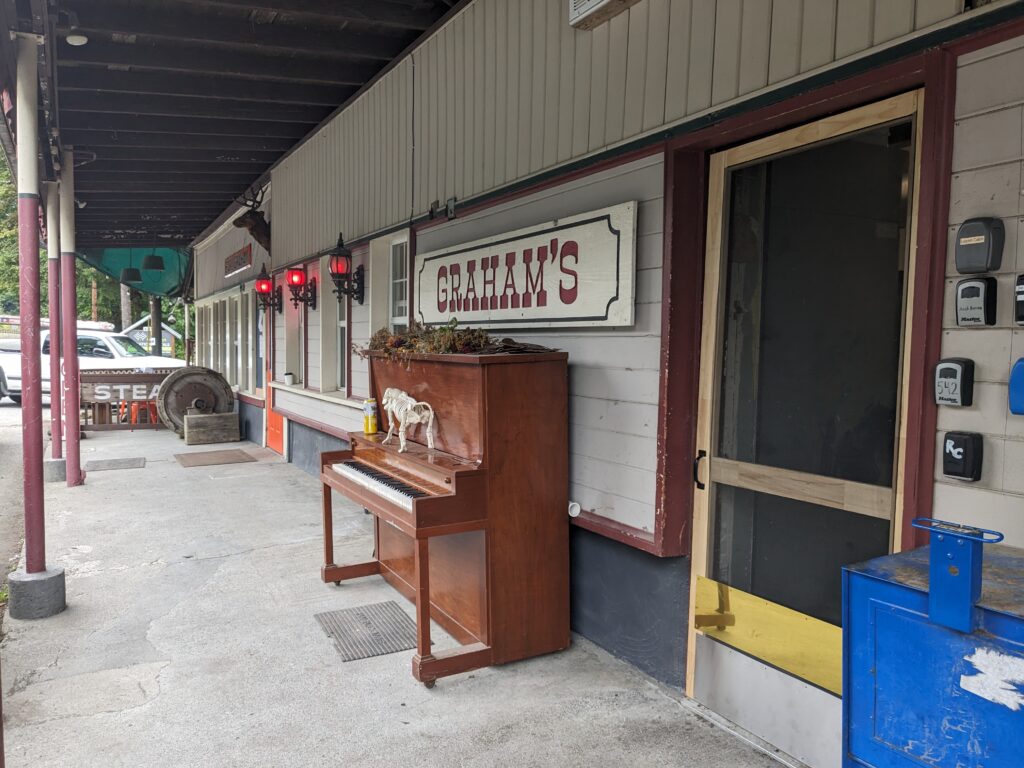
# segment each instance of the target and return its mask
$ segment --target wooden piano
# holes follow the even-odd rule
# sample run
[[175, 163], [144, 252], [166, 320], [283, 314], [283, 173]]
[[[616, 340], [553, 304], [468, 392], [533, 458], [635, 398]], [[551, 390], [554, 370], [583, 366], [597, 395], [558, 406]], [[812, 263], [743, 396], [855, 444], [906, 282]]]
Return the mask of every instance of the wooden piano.
[[[412, 665], [413, 677], [430, 687], [441, 677], [563, 649], [569, 646], [567, 382], [567, 354], [558, 352], [518, 354], [413, 356], [406, 361], [371, 356], [371, 389], [380, 404], [384, 388], [397, 387], [435, 408], [435, 450], [427, 449], [422, 427], [410, 431], [406, 452], [399, 453], [397, 434], [392, 444], [382, 444], [387, 428], [382, 415], [379, 434], [350, 433], [350, 450], [321, 453], [325, 561], [321, 575], [328, 584], [378, 573], [416, 605], [417, 649]], [[375, 559], [363, 563], [340, 565], [333, 563], [332, 488], [375, 515]], [[431, 618], [462, 644], [460, 648], [432, 651], [430, 629]]]

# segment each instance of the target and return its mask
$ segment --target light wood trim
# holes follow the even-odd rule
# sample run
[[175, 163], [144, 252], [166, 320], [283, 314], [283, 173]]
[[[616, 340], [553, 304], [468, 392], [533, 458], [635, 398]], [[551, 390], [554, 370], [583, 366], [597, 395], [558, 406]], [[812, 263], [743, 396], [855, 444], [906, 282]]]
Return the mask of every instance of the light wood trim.
[[893, 489], [797, 471], [715, 457], [710, 464], [712, 481], [753, 491], [762, 492], [795, 500], [817, 504], [858, 514], [889, 520], [892, 515]]
[[904, 313], [902, 351], [900, 371], [900, 403], [898, 415], [899, 420], [896, 445], [896, 465], [894, 481], [894, 502], [892, 533], [892, 552], [902, 551], [902, 533], [904, 526], [907, 447], [910, 400], [909, 375], [911, 368], [911, 352], [914, 342], [913, 325], [918, 249], [918, 223], [919, 217], [921, 161], [924, 121], [920, 118], [923, 113], [925, 93], [923, 89], [917, 92], [918, 113], [915, 122], [915, 145], [913, 175], [911, 191], [911, 212], [907, 238], [908, 248], [908, 262], [905, 280], [906, 294]]
[[[716, 406], [716, 379], [718, 368], [719, 305], [724, 288], [721, 273], [724, 216], [727, 168], [917, 114], [923, 99], [923, 89], [899, 95], [711, 155], [708, 182], [708, 205], [696, 444], [696, 449], [711, 452]], [[697, 630], [695, 626], [697, 579], [708, 575], [708, 540], [712, 485], [709, 467], [715, 461], [709, 456], [701, 464], [700, 477], [706, 484], [705, 489], [694, 488], [687, 656], [685, 694], [694, 697]], [[908, 358], [911, 341], [909, 337], [904, 345], [901, 378], [901, 418], [896, 448], [898, 455], [894, 491], [886, 489], [896, 532], [902, 529], [905, 464], [906, 418], [909, 401], [903, 381], [909, 369]], [[916, 242], [921, 142], [921, 122], [917, 119], [914, 196], [910, 240], [913, 250], [908, 275], [908, 305], [904, 318], [905, 329], [911, 315], [914, 262], [916, 258]]]
[[730, 149], [725, 151], [725, 164], [730, 167], [778, 154], [846, 134], [869, 128], [914, 114], [918, 108], [918, 91], [896, 96], [840, 114], [835, 115], [745, 144]]
[[[723, 287], [720, 279], [723, 211], [725, 203], [725, 177], [726, 163], [725, 152], [711, 155], [708, 185], [708, 203], [702, 326], [696, 444], [699, 449], [709, 450], [711, 443], [715, 388], [714, 383], [718, 356], [719, 305]], [[699, 468], [706, 486], [703, 491], [695, 486], [692, 527], [691, 573], [685, 691], [688, 696], [694, 696], [696, 641], [695, 615], [698, 577], [706, 576], [711, 483], [707, 472], [706, 459]]]

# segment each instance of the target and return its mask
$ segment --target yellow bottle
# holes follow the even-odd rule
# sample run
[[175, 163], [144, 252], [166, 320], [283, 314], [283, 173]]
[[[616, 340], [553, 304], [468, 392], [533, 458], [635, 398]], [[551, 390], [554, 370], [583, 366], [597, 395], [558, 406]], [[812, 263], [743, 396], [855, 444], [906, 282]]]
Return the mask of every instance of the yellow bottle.
[[378, 433], [377, 404], [375, 398], [364, 399], [364, 434], [370, 435]]

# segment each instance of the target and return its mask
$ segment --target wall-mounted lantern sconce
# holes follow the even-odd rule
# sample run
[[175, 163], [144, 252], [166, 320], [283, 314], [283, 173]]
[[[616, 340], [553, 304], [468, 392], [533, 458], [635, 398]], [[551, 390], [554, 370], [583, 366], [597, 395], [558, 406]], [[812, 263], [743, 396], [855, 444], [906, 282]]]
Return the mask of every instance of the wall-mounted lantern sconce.
[[291, 301], [296, 309], [300, 303], [306, 304], [310, 310], [315, 311], [317, 306], [317, 286], [316, 277], [307, 279], [305, 268], [291, 268], [286, 271], [286, 281], [292, 296]]
[[274, 309], [280, 314], [283, 310], [283, 294], [281, 286], [274, 287], [273, 281], [268, 273], [265, 263], [256, 279], [254, 288], [259, 305], [262, 310]]
[[348, 296], [361, 305], [364, 301], [364, 268], [361, 264], [353, 270], [351, 250], [344, 245], [343, 236], [339, 233], [337, 245], [328, 252], [329, 260], [329, 271], [335, 286], [334, 291], [340, 301], [343, 296]]

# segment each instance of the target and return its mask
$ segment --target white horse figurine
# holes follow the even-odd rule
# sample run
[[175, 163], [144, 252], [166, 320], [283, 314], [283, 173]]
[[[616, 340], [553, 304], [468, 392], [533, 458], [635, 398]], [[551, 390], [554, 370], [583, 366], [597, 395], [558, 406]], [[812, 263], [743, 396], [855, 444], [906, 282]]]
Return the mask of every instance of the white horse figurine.
[[383, 411], [387, 414], [389, 426], [386, 438], [382, 441], [385, 445], [392, 440], [397, 422], [400, 447], [399, 452], [406, 452], [406, 431], [409, 426], [425, 425], [427, 445], [430, 450], [434, 448], [433, 430], [434, 412], [429, 403], [417, 401], [405, 392], [396, 388], [386, 388], [383, 394], [382, 403]]

